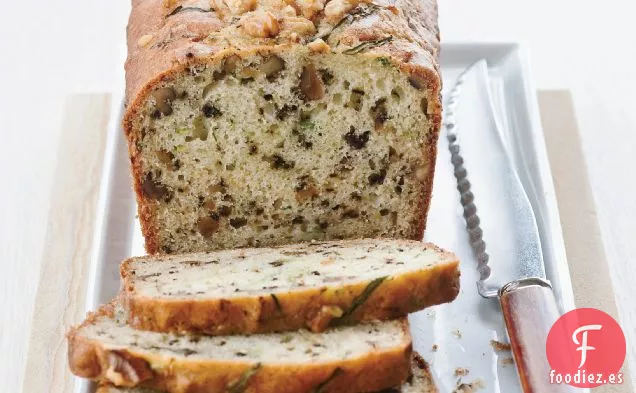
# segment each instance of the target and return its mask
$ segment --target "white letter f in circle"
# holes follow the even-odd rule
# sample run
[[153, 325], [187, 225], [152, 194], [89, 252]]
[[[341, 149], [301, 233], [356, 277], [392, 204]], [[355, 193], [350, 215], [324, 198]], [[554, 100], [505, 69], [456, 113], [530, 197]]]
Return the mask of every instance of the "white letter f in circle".
[[[580, 369], [586, 362], [586, 356], [588, 350], [595, 350], [595, 348], [587, 345], [588, 339], [588, 330], [599, 330], [603, 327], [600, 325], [585, 325], [587, 326], [582, 326], [575, 330], [572, 336], [573, 343], [582, 345], [575, 350], [581, 351], [581, 362], [578, 368]], [[582, 342], [580, 343], [577, 338], [577, 335], [582, 331]]]

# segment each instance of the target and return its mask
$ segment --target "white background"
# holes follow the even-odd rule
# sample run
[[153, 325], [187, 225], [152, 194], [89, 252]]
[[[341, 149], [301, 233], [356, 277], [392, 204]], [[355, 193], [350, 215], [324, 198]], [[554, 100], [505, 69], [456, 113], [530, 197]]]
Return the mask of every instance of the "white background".
[[[32, 307], [36, 288], [53, 176], [57, 155], [64, 96], [76, 92], [108, 92], [120, 84], [125, 47], [125, 28], [130, 5], [128, 0], [82, 0], [12, 1], [2, 1], [0, 17], [0, 177], [4, 182], [0, 194], [0, 309], [0, 380], [7, 393], [20, 392]], [[440, 22], [443, 41], [482, 42], [519, 41], [526, 43], [530, 52], [535, 84], [540, 89], [567, 88], [572, 91], [606, 251], [609, 261], [623, 327], [627, 331], [632, 373], [636, 375], [633, 341], [636, 337], [636, 291], [631, 288], [636, 279], [636, 262], [631, 261], [636, 252], [636, 174], [633, 168], [636, 142], [636, 7], [633, 0], [532, 0], [440, 0]]]

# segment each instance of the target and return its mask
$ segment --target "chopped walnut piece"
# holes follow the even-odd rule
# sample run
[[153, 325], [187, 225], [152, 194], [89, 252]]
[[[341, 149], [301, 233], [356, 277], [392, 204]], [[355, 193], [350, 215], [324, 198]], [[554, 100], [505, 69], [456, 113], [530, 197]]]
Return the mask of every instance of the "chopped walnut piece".
[[300, 8], [303, 15], [307, 18], [311, 19], [316, 14], [320, 11], [324, 9], [325, 4], [325, 0], [295, 0]]
[[163, 7], [167, 9], [171, 9], [175, 7], [177, 4], [177, 0], [163, 0]]
[[331, 0], [327, 2], [324, 8], [324, 13], [328, 21], [333, 23], [337, 22], [343, 18], [345, 14], [352, 10], [357, 4], [357, 0]]
[[428, 178], [429, 172], [427, 164], [421, 164], [423, 165], [418, 165], [413, 167], [413, 170], [415, 174], [416, 179], [422, 182], [427, 180]]
[[324, 86], [322, 80], [318, 74], [315, 66], [311, 63], [310, 63], [304, 67], [301, 76], [300, 85], [300, 89], [304, 96], [303, 98], [307, 101], [317, 100], [323, 97], [325, 92]]
[[281, 11], [284, 16], [297, 16], [297, 12], [295, 8], [290, 5], [286, 5]]
[[328, 53], [330, 50], [330, 46], [323, 40], [319, 38], [318, 38], [307, 45], [309, 49], [313, 52], [320, 53]]
[[343, 310], [339, 306], [331, 305], [324, 305], [310, 321], [308, 325], [309, 329], [313, 332], [321, 332], [328, 328], [332, 320], [336, 318], [340, 318], [343, 314]]
[[210, 8], [214, 10], [215, 10], [219, 17], [219, 18], [223, 19], [226, 15], [231, 14], [231, 11], [228, 6], [224, 0], [210, 0]]
[[152, 98], [155, 100], [155, 105], [158, 110], [164, 115], [168, 115], [172, 114], [173, 110], [172, 105], [172, 101], [176, 99], [176, 93], [174, 89], [170, 87], [163, 87], [165, 88], [160, 88], [151, 93]]
[[163, 150], [160, 150], [156, 151], [156, 155], [159, 161], [168, 168], [169, 171], [173, 171], [178, 169], [179, 167], [178, 163], [175, 161], [175, 157], [173, 153], [162, 149]]
[[268, 77], [274, 77], [281, 71], [285, 68], [285, 63], [283, 59], [275, 55], [273, 55], [263, 60], [259, 67], [259, 70], [264, 73]]
[[132, 364], [123, 357], [115, 353], [108, 353], [108, 368], [105, 374], [106, 379], [116, 385], [129, 386], [127, 385], [133, 386], [141, 381], [141, 379]]
[[290, 16], [288, 17], [284, 17], [281, 22], [281, 34], [286, 33], [285, 35], [291, 35], [295, 33], [301, 36], [304, 36], [314, 34], [316, 30], [315, 25], [309, 19], [302, 17]]
[[317, 188], [313, 185], [310, 185], [302, 189], [296, 191], [295, 197], [297, 202], [301, 203], [313, 198], [319, 196], [319, 192]]
[[153, 39], [153, 35], [151, 34], [148, 34], [141, 36], [138, 41], [138, 46], [142, 47], [146, 47], [152, 40]]
[[225, 59], [223, 64], [223, 68], [222, 68], [224, 73], [231, 74], [235, 72], [238, 64], [241, 60], [239, 56], [235, 55], [231, 55]]
[[153, 174], [150, 171], [146, 176], [142, 184], [142, 193], [145, 198], [157, 200], [168, 200], [172, 197], [172, 193], [168, 187], [155, 178]]
[[280, 31], [279, 23], [273, 14], [269, 12], [261, 12], [256, 11], [245, 14], [243, 21], [242, 27], [248, 35], [258, 38], [268, 38], [277, 36]]
[[256, 8], [257, 3], [256, 0], [224, 0], [226, 4], [230, 10], [233, 15], [241, 15], [247, 12], [252, 11]]
[[249, 67], [245, 67], [236, 75], [241, 79], [246, 79], [255, 78], [260, 74], [259, 70], [254, 67], [251, 67], [247, 66]]
[[210, 217], [201, 217], [197, 223], [197, 228], [199, 233], [205, 238], [210, 238], [218, 231], [219, 227], [219, 222], [217, 219]]

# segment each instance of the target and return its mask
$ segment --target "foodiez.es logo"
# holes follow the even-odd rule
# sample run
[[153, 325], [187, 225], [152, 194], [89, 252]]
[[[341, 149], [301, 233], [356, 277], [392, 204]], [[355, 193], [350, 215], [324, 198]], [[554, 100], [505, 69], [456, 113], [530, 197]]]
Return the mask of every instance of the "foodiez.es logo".
[[550, 330], [546, 344], [546, 352], [551, 369], [549, 377], [550, 383], [557, 384], [568, 384], [575, 387], [595, 387], [607, 384], [623, 384], [623, 375], [619, 371], [625, 359], [626, 353], [626, 343], [624, 333], [616, 321], [609, 315], [599, 310], [590, 308], [583, 308], [571, 311], [560, 317]]

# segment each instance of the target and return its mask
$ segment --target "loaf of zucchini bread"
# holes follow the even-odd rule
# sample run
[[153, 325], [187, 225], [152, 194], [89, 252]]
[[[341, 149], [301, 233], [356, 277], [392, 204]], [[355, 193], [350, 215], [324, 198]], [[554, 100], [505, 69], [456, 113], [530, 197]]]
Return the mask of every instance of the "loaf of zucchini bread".
[[123, 281], [122, 302], [128, 314], [128, 322], [133, 327], [144, 330], [182, 332], [217, 335], [263, 333], [307, 328], [315, 332], [320, 332], [331, 326], [348, 325], [365, 321], [395, 319], [430, 306], [453, 301], [459, 292], [459, 271], [457, 257], [430, 244], [409, 240], [361, 240], [316, 242], [270, 248], [251, 248], [201, 253], [138, 257], [124, 261], [121, 267]]
[[141, 224], [149, 253], [188, 252], [250, 246], [266, 246], [307, 240], [379, 237], [422, 239], [430, 196], [441, 115], [438, 52], [437, 6], [434, 0], [134, 0], [128, 32], [126, 109], [123, 124], [127, 138]]

